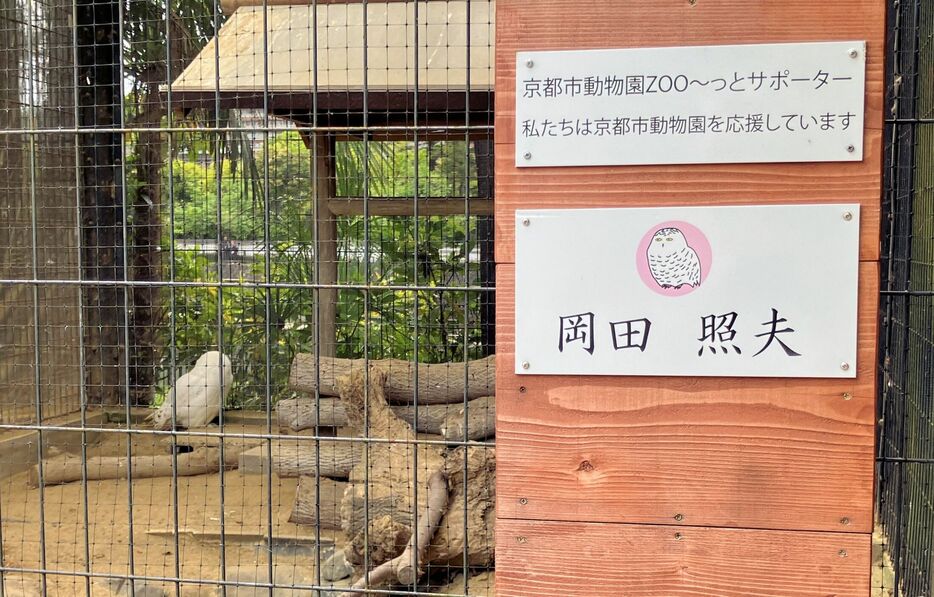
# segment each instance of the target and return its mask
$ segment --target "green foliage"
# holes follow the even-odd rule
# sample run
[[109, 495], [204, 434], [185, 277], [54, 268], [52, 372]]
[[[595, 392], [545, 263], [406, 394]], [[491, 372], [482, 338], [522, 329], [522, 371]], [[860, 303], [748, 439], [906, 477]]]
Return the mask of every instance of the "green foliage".
[[[286, 284], [268, 289], [251, 285], [218, 288], [217, 267], [213, 257], [175, 247], [174, 279], [200, 285], [174, 289], [174, 309], [168, 306], [161, 345], [171, 347], [173, 328], [177, 372], [170, 374], [171, 350], [162, 352], [163, 390], [201, 354], [222, 344], [234, 364], [235, 381], [229, 405], [256, 406], [265, 405], [267, 386], [274, 400], [285, 395], [289, 366], [296, 352], [314, 351], [314, 290], [287, 286], [314, 282], [311, 155], [295, 131], [272, 136], [264, 152], [246, 153], [238, 168], [231, 158], [220, 159], [220, 172], [213, 158], [199, 162], [173, 158], [171, 180], [165, 167], [164, 222], [170, 222], [167, 190], [171, 184], [175, 239], [207, 239], [212, 244], [219, 237], [263, 243], [266, 202], [269, 210], [269, 281]], [[338, 354], [343, 357], [398, 358], [437, 362], [480, 356], [477, 292], [398, 289], [417, 285], [423, 288], [475, 285], [478, 278], [474, 218], [458, 217], [344, 217], [338, 219], [339, 284], [376, 287], [371, 292], [349, 288], [338, 292]], [[464, 142], [421, 144], [417, 153], [409, 142], [376, 143], [348, 142], [338, 144], [336, 160], [338, 196], [362, 196], [365, 183], [371, 198], [413, 196], [417, 179], [419, 196], [457, 197], [476, 192], [476, 175]], [[241, 277], [259, 281], [266, 280], [266, 255], [245, 262]], [[168, 255], [168, 229], [163, 254]]]
[[[261, 171], [267, 158], [261, 150], [255, 160], [259, 169], [259, 181], [245, 166], [235, 170], [235, 161], [228, 159], [221, 160], [219, 173], [216, 161], [205, 152], [203, 163], [175, 158], [172, 165], [171, 180], [174, 203], [174, 227], [176, 239], [216, 239], [219, 235], [241, 240], [264, 240], [264, 192], [266, 180]], [[272, 137], [267, 148], [269, 169], [268, 178], [270, 239], [306, 242], [312, 239], [310, 202], [311, 192], [310, 154], [297, 132], [288, 132]], [[220, 232], [218, 228], [218, 185], [220, 189]], [[165, 178], [170, 173], [166, 167]]]
[[[268, 385], [273, 402], [283, 395], [288, 375], [288, 366], [296, 353], [313, 350], [314, 332], [307, 315], [312, 309], [307, 290], [292, 288], [267, 289], [249, 285], [219, 287], [214, 262], [198, 252], [177, 251], [175, 262], [176, 281], [201, 283], [196, 286], [183, 286], [172, 291], [166, 311], [165, 342], [172, 340], [168, 333], [174, 328], [176, 374], [171, 376], [172, 352], [169, 348], [163, 352], [160, 367], [164, 371], [162, 393], [166, 391], [173, 380], [186, 371], [202, 353], [221, 345], [233, 363], [235, 383], [228, 399], [228, 407], [259, 407], [265, 404], [265, 393]], [[271, 272], [274, 277], [293, 282], [308, 275], [309, 254], [301, 251], [289, 251], [285, 244], [271, 247]], [[255, 262], [252, 273], [261, 275], [265, 264]]]

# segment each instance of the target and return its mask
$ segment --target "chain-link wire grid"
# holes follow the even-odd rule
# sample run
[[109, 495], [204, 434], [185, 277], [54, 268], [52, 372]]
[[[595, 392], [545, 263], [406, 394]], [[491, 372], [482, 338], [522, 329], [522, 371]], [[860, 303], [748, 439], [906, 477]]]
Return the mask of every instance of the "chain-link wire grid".
[[[493, 594], [494, 417], [492, 205], [493, 3], [486, 0], [347, 2], [232, 0], [3, 0], [0, 13], [4, 42], [0, 48], [0, 187], [4, 217], [0, 229], [0, 594], [98, 595]], [[379, 565], [405, 555], [388, 578]]]
[[934, 580], [934, 438], [932, 419], [934, 412], [934, 302], [934, 227], [934, 170], [932, 166], [934, 143], [934, 8], [929, 1], [889, 2], [883, 214], [883, 244], [880, 353], [880, 373], [877, 512], [883, 546], [874, 564], [876, 583], [883, 595], [914, 597], [931, 596]]

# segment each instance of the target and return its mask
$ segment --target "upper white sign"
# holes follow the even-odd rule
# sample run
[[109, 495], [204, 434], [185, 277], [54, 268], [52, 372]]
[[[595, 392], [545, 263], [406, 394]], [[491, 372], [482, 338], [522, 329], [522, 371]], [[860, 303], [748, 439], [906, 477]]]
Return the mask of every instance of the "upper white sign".
[[865, 41], [571, 51], [523, 52], [517, 53], [516, 98], [516, 166], [545, 166], [842, 161], [862, 160], [865, 71]]
[[516, 211], [515, 372], [522, 374], [646, 375], [790, 377], [855, 377], [856, 370], [859, 208], [858, 204], [550, 210]]

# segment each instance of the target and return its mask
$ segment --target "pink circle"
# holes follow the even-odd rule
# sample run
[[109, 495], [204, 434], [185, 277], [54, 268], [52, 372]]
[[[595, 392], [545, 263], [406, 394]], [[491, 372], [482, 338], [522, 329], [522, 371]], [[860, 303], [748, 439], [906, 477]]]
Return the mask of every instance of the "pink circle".
[[[636, 268], [640, 277], [647, 287], [661, 295], [670, 296], [681, 296], [692, 292], [703, 285], [709, 274], [712, 262], [712, 252], [709, 242], [703, 232], [695, 226], [683, 221], [666, 221], [658, 224], [649, 229], [638, 245], [636, 256]], [[689, 247], [693, 249], [697, 255], [701, 266], [700, 284], [696, 287], [686, 284], [678, 288], [664, 288], [654, 278], [649, 267], [647, 252], [656, 232], [664, 228], [677, 228], [682, 232]]]

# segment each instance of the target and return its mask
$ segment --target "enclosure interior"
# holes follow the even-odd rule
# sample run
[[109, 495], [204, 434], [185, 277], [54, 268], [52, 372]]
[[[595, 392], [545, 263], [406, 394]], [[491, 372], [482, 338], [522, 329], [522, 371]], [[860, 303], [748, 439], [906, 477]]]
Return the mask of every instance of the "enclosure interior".
[[[0, 193], [3, 197], [0, 249], [0, 489], [3, 588], [11, 594], [144, 594], [292, 594], [285, 589], [344, 588], [407, 548], [415, 523], [424, 519], [434, 473], [443, 472], [447, 498], [429, 546], [418, 552], [418, 575], [395, 590], [480, 595], [493, 591], [493, 408], [492, 35], [494, 7], [489, 1], [230, 3], [207, 0], [133, 1], [14, 0], [0, 8], [3, 43], [0, 53]], [[232, 383], [215, 367], [187, 392], [178, 385], [203, 353], [216, 349], [231, 359]], [[201, 424], [182, 398], [208, 386], [224, 394], [225, 408]], [[169, 422], [163, 430], [151, 419], [157, 411]]]

